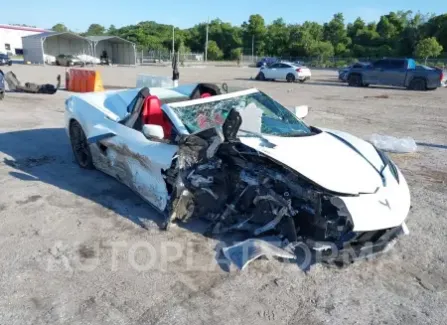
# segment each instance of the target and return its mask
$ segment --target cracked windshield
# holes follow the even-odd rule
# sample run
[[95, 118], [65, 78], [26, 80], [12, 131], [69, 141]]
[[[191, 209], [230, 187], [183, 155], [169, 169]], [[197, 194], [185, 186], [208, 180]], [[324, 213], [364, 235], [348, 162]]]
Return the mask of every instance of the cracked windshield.
[[210, 102], [190, 105], [189, 103], [173, 105], [172, 109], [179, 117], [190, 133], [212, 127], [221, 127], [231, 109], [237, 108], [242, 118], [242, 124], [237, 135], [244, 136], [254, 134], [261, 134], [280, 136], [281, 137], [311, 135], [311, 130], [291, 112], [280, 104], [261, 92], [252, 93]]

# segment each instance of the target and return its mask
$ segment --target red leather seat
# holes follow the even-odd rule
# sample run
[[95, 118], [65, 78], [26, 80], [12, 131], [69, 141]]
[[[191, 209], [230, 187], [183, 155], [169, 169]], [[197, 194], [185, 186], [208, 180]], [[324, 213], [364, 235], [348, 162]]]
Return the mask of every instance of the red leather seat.
[[204, 98], [211, 97], [211, 94], [209, 93], [204, 93], [199, 97]]
[[143, 106], [142, 117], [142, 121], [143, 125], [146, 124], [154, 124], [162, 126], [164, 133], [164, 138], [169, 139], [171, 135], [172, 130], [172, 126], [170, 122], [165, 115], [161, 108], [161, 102], [157, 96], [149, 96], [145, 98]]

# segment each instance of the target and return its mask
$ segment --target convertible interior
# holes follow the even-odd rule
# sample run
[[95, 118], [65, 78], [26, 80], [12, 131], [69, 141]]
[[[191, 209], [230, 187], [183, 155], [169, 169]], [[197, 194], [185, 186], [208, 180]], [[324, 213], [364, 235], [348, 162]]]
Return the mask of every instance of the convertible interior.
[[[124, 119], [119, 122], [120, 123], [141, 132], [144, 124], [152, 124], [159, 125], [163, 128], [164, 134], [164, 140], [173, 140], [176, 136], [173, 124], [167, 115], [162, 111], [162, 105], [174, 102], [178, 102], [179, 98], [166, 98], [161, 100], [156, 96], [151, 94], [149, 88], [143, 87], [138, 93], [132, 102], [128, 105], [127, 110], [130, 114]], [[196, 99], [209, 97], [222, 94], [221, 90], [217, 85], [208, 83], [200, 83], [193, 90], [188, 98], [191, 100]], [[183, 97], [180, 101], [184, 101]]]

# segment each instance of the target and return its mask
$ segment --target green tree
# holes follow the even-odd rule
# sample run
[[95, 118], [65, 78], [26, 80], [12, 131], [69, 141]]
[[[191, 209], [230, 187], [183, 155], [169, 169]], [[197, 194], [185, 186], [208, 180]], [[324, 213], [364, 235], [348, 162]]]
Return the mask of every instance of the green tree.
[[255, 14], [250, 16], [248, 22], [244, 22], [241, 27], [243, 32], [243, 43], [245, 48], [251, 49], [254, 41], [254, 46], [255, 54], [262, 55], [264, 52], [265, 38], [267, 31], [264, 18], [260, 14]]
[[84, 35], [87, 36], [100, 36], [105, 34], [106, 30], [104, 26], [97, 24], [91, 24]]
[[[423, 39], [434, 38], [443, 48], [447, 50], [447, 14], [437, 15], [417, 13], [414, 14], [410, 11], [396, 11], [384, 15], [376, 22], [367, 23], [360, 18], [345, 26], [343, 14], [339, 13], [334, 15], [331, 20], [323, 24], [307, 21], [301, 24], [293, 24], [287, 25], [282, 18], [275, 19], [271, 24], [267, 24], [262, 16], [258, 14], [251, 15], [248, 20], [239, 26], [224, 22], [219, 19], [213, 19], [209, 24], [209, 40], [215, 41], [210, 46], [210, 58], [227, 59], [234, 59], [242, 47], [244, 54], [251, 53], [253, 39], [254, 43], [255, 55], [265, 55], [303, 57], [310, 56], [326, 58], [332, 55], [353, 56], [359, 58], [371, 59], [384, 56], [410, 56], [416, 53], [416, 47]], [[153, 21], [143, 21], [137, 24], [125, 26], [118, 28], [112, 25], [106, 30], [102, 25], [92, 24], [84, 35], [115, 35], [136, 43], [139, 50], [158, 50], [162, 52], [170, 51], [172, 46], [172, 25], [161, 24]], [[175, 28], [175, 49], [183, 52], [189, 50], [204, 53], [207, 24], [202, 22], [188, 29]], [[62, 24], [57, 24], [51, 29], [61, 32], [69, 30]]]
[[242, 52], [242, 48], [236, 48], [231, 51], [231, 59], [234, 60], [240, 60], [243, 53]]
[[334, 56], [334, 48], [332, 44], [330, 42], [326, 41], [316, 41], [312, 46], [309, 51], [310, 56], [315, 56], [319, 57], [320, 60], [324, 60], [330, 57]]
[[213, 40], [212, 40], [208, 42], [208, 51], [207, 55], [209, 60], [219, 60], [223, 58], [223, 54], [222, 50], [218, 47], [217, 43]]
[[64, 24], [60, 23], [59, 23], [55, 25], [51, 28], [52, 31], [59, 32], [67, 32], [68, 30], [68, 29]]
[[293, 25], [289, 26], [289, 30], [290, 34], [289, 39], [289, 54], [292, 56], [312, 56], [312, 48], [314, 48], [316, 43], [323, 39], [323, 28], [319, 23], [306, 21], [301, 25]]
[[116, 36], [116, 35], [118, 32], [118, 31], [115, 26], [116, 25], [111, 24], [107, 31], [108, 36], [109, 35]]
[[330, 42], [335, 50], [335, 55], [342, 55], [347, 51], [347, 46], [351, 44], [351, 39], [348, 37], [344, 22], [344, 18], [342, 13], [338, 13], [333, 16], [333, 19], [329, 23], [325, 23], [323, 29], [324, 40]]
[[447, 14], [441, 14], [443, 15], [434, 16], [430, 18], [424, 26], [422, 26], [424, 37], [435, 37], [439, 43], [445, 49], [447, 49]]
[[266, 37], [265, 42], [265, 52], [270, 55], [275, 55], [280, 56], [287, 52], [288, 52], [289, 43], [289, 39], [290, 35], [289, 30], [286, 24], [282, 18], [278, 18], [272, 22], [272, 24], [267, 27]]
[[241, 32], [240, 28], [233, 26], [229, 23], [225, 23], [218, 19], [214, 19], [216, 20], [211, 21], [209, 27], [209, 39], [214, 40], [222, 51], [225, 58], [230, 59], [232, 50], [241, 46], [242, 44]]
[[443, 46], [439, 44], [435, 37], [432, 37], [421, 40], [417, 45], [416, 44], [415, 55], [420, 58], [425, 58], [425, 62], [426, 64], [428, 58], [431, 57], [436, 57], [440, 55], [443, 49]]

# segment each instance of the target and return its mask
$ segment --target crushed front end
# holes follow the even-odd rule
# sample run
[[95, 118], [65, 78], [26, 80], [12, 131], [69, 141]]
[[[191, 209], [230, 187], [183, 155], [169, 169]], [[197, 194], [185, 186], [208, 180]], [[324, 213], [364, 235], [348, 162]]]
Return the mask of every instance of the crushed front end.
[[297, 243], [304, 243], [321, 257], [321, 261], [334, 261], [344, 256], [348, 249], [353, 260], [365, 253], [367, 247], [374, 254], [387, 248], [388, 244], [401, 233], [406, 232], [399, 228], [362, 232], [355, 232], [352, 218], [338, 193], [333, 193], [306, 179], [295, 171], [244, 144], [237, 139], [236, 134], [241, 122], [237, 112], [233, 110], [225, 123], [222, 131], [217, 128], [206, 129], [191, 135], [184, 135], [179, 142], [179, 152], [171, 169], [168, 173], [167, 182], [172, 191], [169, 215], [165, 224], [166, 228], [174, 221], [186, 222], [193, 218], [204, 218], [212, 222], [212, 234], [219, 234], [235, 231], [246, 232], [249, 239], [274, 235], [282, 241], [281, 247], [290, 247]]

